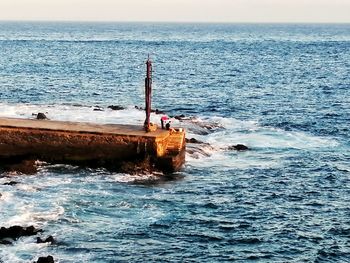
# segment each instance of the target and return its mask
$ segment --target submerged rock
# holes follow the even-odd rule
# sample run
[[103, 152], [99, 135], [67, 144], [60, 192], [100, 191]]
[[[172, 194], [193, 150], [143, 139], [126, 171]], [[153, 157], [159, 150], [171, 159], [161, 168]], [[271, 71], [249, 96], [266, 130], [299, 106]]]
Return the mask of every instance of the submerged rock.
[[228, 147], [228, 150], [232, 150], [243, 151], [249, 150], [250, 149], [246, 146], [242, 144], [236, 144], [238, 145], [233, 145]]
[[[15, 181], [11, 181], [9, 182], [3, 183], [3, 185], [10, 185], [11, 186], [16, 185], [19, 183]], [[0, 195], [1, 197], [1, 193]]]
[[178, 120], [182, 120], [187, 117], [183, 114], [180, 115], [175, 116], [173, 117]]
[[194, 138], [188, 139], [189, 138], [184, 139], [186, 140], [186, 143], [201, 144], [205, 143]]
[[3, 238], [5, 239], [0, 239], [0, 244], [5, 245], [12, 245], [13, 244], [13, 240], [9, 238]]
[[33, 160], [25, 160], [20, 163], [6, 166], [6, 170], [9, 172], [17, 172], [25, 174], [33, 174], [37, 173], [38, 168], [35, 161]]
[[50, 255], [46, 257], [39, 257], [37, 261], [35, 262], [38, 263], [54, 263], [54, 258]]
[[33, 226], [26, 227], [18, 226], [12, 226], [8, 228], [2, 227], [0, 229], [0, 241], [4, 241], [6, 242], [10, 240], [8, 239], [16, 240], [21, 237], [24, 236], [30, 236], [35, 235], [39, 232], [43, 232], [41, 231], [43, 230], [37, 229]]
[[95, 106], [93, 110], [94, 111], [104, 111], [103, 108], [102, 108], [99, 106]]
[[37, 241], [38, 245], [40, 243], [51, 243], [51, 244], [55, 243], [55, 240], [51, 235], [49, 236], [45, 239], [43, 239], [39, 237], [37, 237]]
[[123, 110], [126, 108], [118, 105], [111, 105], [107, 107], [112, 110]]
[[150, 111], [158, 115], [161, 114], [165, 114], [165, 112], [157, 109], [153, 110], [153, 109]]
[[43, 120], [48, 119], [46, 115], [43, 113], [39, 112], [36, 117], [36, 119], [41, 120]]
[[145, 110], [141, 107], [136, 105], [135, 106], [134, 105], [135, 109], [140, 110]]

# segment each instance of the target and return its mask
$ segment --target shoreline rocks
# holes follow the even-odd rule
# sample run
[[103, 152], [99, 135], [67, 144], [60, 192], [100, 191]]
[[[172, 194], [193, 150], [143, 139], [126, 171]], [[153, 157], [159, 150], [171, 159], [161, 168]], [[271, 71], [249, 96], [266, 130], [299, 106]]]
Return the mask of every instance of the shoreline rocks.
[[125, 107], [117, 105], [111, 105], [107, 107], [108, 109], [115, 110], [124, 110], [125, 108]]
[[227, 149], [229, 150], [244, 151], [250, 150], [248, 147], [242, 144], [236, 144], [238, 145], [233, 145], [228, 147]]
[[56, 242], [54, 238], [50, 235], [51, 236], [49, 236], [45, 239], [40, 238], [42, 237], [37, 237], [36, 242], [36, 243], [40, 244], [41, 243], [49, 243], [54, 244]]
[[40, 120], [44, 120], [48, 119], [46, 115], [43, 113], [39, 112], [36, 117], [36, 119]]
[[0, 244], [12, 244], [12, 241], [14, 241], [21, 237], [26, 236], [33, 236], [42, 231], [41, 229], [37, 229], [33, 226], [24, 227], [16, 225], [8, 228], [4, 227], [0, 227]]
[[201, 141], [194, 138], [189, 138], [191, 139], [186, 138], [185, 141], [186, 139], [186, 143], [201, 144], [205, 144], [205, 143]]
[[18, 182], [14, 181], [9, 181], [11, 182], [6, 182], [2, 184], [5, 185], [13, 186], [18, 184]]
[[37, 261], [33, 263], [54, 263], [54, 259], [50, 254], [49, 256], [43, 257], [39, 257]]

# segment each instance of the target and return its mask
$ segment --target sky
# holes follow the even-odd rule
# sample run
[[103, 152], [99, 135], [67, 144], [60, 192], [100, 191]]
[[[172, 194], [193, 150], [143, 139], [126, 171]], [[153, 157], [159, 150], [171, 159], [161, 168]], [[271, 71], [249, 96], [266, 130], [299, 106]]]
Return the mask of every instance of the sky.
[[296, 23], [300, 22], [313, 23], [350, 23], [350, 0], [0, 0], [0, 20], [69, 21], [128, 21], [173, 22], [260, 22], [266, 23], [271, 22], [283, 22]]

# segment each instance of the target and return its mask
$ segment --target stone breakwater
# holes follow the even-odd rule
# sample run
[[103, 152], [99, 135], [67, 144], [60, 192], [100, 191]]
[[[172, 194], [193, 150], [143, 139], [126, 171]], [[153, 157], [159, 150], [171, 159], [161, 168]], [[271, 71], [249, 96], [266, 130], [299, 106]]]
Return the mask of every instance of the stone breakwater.
[[[2, 162], [9, 163], [23, 162], [23, 160], [30, 160], [37, 159], [53, 163], [66, 163], [90, 166], [95, 167], [105, 167], [126, 172], [132, 172], [135, 168], [139, 169], [143, 167], [150, 170], [154, 169], [166, 172], [171, 172], [179, 170], [183, 164], [185, 159], [185, 132], [173, 130], [171, 131], [159, 129], [153, 132], [145, 132], [141, 126], [131, 125], [100, 125], [89, 123], [66, 122], [43, 120], [32, 120], [0, 118], [0, 158]], [[131, 171], [124, 171], [128, 169]]]

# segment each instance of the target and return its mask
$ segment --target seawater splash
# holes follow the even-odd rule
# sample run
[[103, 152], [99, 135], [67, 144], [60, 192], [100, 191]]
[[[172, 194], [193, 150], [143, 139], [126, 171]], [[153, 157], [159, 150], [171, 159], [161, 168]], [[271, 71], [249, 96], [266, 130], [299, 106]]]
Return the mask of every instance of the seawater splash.
[[[257, 121], [244, 121], [231, 118], [215, 117], [209, 118], [199, 118], [180, 121], [174, 124], [187, 127], [187, 137], [193, 137], [205, 143], [194, 145], [189, 144], [190, 153], [187, 157], [188, 165], [191, 166], [208, 167], [215, 166], [220, 167], [245, 168], [252, 167], [269, 168], [282, 165], [281, 159], [291, 156], [290, 150], [298, 150], [303, 151], [329, 149], [340, 145], [335, 139], [331, 138], [316, 136], [302, 132], [293, 132], [271, 127], [260, 126]], [[249, 147], [251, 151], [241, 152], [235, 152], [228, 149], [230, 145], [243, 144]], [[198, 132], [198, 128], [207, 127], [207, 133]], [[276, 154], [277, 149], [279, 153]]]

